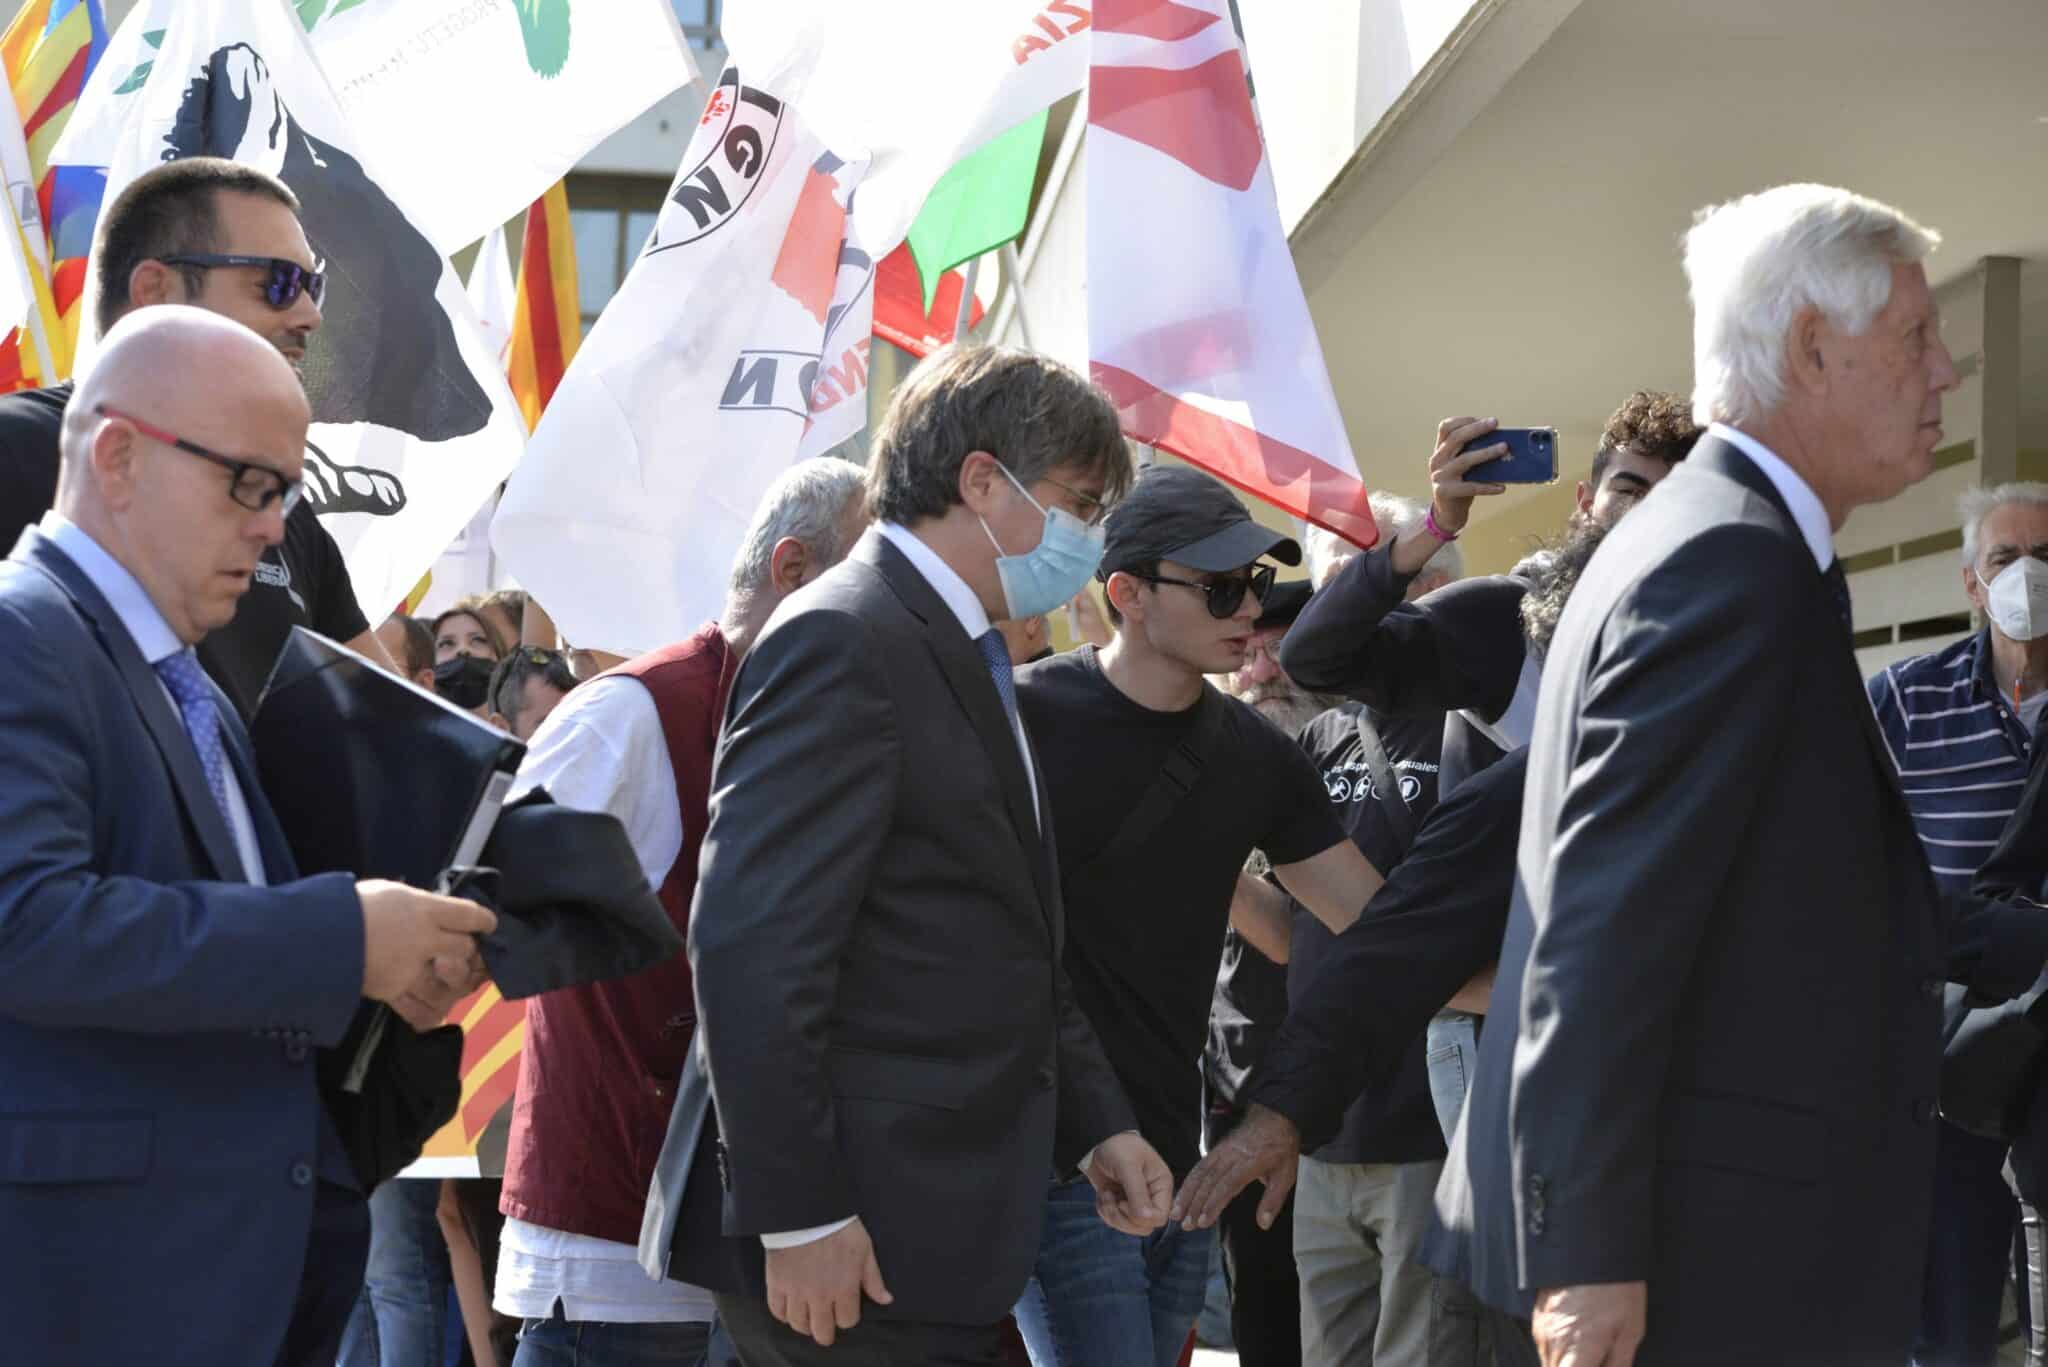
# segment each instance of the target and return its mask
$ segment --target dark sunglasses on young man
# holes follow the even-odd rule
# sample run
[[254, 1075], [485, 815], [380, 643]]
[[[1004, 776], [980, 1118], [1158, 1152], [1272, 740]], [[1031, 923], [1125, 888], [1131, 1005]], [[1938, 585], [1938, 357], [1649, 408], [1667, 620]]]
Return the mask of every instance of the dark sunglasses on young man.
[[290, 259], [240, 254], [183, 254], [159, 258], [164, 264], [205, 270], [227, 268], [259, 268], [266, 271], [265, 296], [270, 306], [280, 311], [291, 308], [303, 292], [318, 308], [324, 295], [325, 272], [319, 267], [309, 269]]
[[1155, 575], [1133, 575], [1147, 582], [1190, 588], [1204, 593], [1211, 617], [1221, 620], [1229, 618], [1237, 612], [1248, 591], [1263, 602], [1272, 588], [1278, 568], [1268, 564], [1257, 564], [1244, 573], [1213, 576], [1205, 582]]
[[281, 512], [288, 516], [303, 496], [306, 489], [303, 481], [290, 480], [276, 470], [259, 462], [238, 460], [187, 440], [124, 411], [102, 404], [94, 407], [94, 412], [102, 417], [126, 422], [146, 437], [217, 465], [231, 472], [228, 494], [238, 505], [255, 512], [264, 512], [274, 503], [281, 503]]

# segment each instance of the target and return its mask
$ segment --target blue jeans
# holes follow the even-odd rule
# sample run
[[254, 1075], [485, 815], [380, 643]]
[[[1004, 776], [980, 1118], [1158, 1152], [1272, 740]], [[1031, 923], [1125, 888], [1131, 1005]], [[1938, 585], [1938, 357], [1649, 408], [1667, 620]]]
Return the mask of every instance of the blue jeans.
[[393, 1178], [378, 1188], [370, 1198], [370, 1241], [363, 1293], [345, 1332], [338, 1357], [339, 1367], [439, 1367], [446, 1361], [451, 1277], [445, 1240], [435, 1213], [441, 1185], [438, 1181]]
[[1478, 1026], [1483, 1017], [1460, 1011], [1446, 1010], [1438, 1013], [1429, 1023], [1425, 1035], [1427, 1076], [1433, 1106], [1447, 1145], [1451, 1140], [1461, 1115], [1469, 1080], [1476, 1066]]
[[565, 1317], [559, 1302], [550, 1318], [525, 1320], [511, 1367], [656, 1367], [706, 1367], [713, 1325], [706, 1321], [655, 1323], [570, 1322]]
[[1034, 1276], [1014, 1310], [1018, 1325], [1036, 1367], [1175, 1367], [1203, 1303], [1213, 1230], [1186, 1232], [1174, 1223], [1142, 1238], [1125, 1235], [1105, 1225], [1095, 1211], [1095, 1190], [1084, 1180], [1051, 1187]]

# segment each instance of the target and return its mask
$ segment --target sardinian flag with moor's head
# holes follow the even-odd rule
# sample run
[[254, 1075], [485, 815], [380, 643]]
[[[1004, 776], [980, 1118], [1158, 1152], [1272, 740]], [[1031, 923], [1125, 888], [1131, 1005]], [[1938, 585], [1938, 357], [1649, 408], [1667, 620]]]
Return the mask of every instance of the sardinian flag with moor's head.
[[516, 462], [523, 447], [523, 426], [502, 372], [479, 332], [458, 276], [386, 192], [359, 147], [287, 0], [185, 0], [139, 8], [128, 23], [159, 24], [138, 43], [124, 31], [113, 50], [147, 60], [107, 60], [82, 99], [93, 134], [59, 146], [60, 159], [107, 166], [107, 203], [143, 170], [195, 154], [222, 156], [272, 172], [298, 195], [307, 240], [328, 274], [320, 329], [310, 341], [302, 373], [314, 414], [306, 455], [307, 497], [345, 553], [359, 598], [374, 617], [398, 602]]

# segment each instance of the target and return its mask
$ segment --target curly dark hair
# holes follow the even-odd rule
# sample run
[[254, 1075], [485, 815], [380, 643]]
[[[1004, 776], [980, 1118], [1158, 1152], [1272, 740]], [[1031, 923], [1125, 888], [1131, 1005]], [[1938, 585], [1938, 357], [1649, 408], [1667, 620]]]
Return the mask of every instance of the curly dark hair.
[[1526, 639], [1538, 657], [1546, 655], [1569, 598], [1611, 527], [1588, 518], [1545, 548], [1544, 552], [1528, 561], [1530, 585], [1520, 602], [1520, 614]]
[[1616, 451], [1625, 448], [1670, 465], [1684, 460], [1704, 430], [1695, 423], [1689, 398], [1659, 391], [1637, 390], [1608, 419], [1591, 466], [1589, 484], [1597, 492]]

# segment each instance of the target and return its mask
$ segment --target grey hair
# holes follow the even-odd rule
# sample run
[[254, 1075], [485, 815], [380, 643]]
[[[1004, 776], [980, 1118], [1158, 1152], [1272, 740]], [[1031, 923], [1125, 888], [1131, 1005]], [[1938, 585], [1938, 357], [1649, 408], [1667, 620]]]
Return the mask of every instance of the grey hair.
[[1787, 335], [1797, 314], [1809, 307], [1818, 309], [1834, 326], [1854, 335], [1862, 335], [1890, 299], [1893, 265], [1917, 262], [1938, 246], [1941, 236], [1891, 207], [1840, 188], [1790, 183], [1701, 210], [1684, 241], [1684, 262], [1694, 310], [1694, 416], [1697, 423], [1751, 421], [1774, 410], [1783, 400]]
[[[1382, 491], [1370, 494], [1370, 506], [1384, 544], [1423, 526], [1431, 506], [1425, 501]], [[1462, 549], [1454, 542], [1442, 543], [1422, 567], [1417, 576], [1441, 575], [1447, 582], [1464, 577], [1465, 567]]]
[[784, 537], [797, 539], [815, 556], [835, 564], [850, 548], [844, 541], [843, 527], [848, 507], [865, 495], [866, 472], [859, 466], [833, 455], [804, 459], [783, 472], [762, 496], [732, 568], [728, 591], [737, 598], [754, 595], [768, 589], [774, 548]]
[[1978, 557], [1982, 524], [1991, 513], [2000, 507], [2010, 504], [2048, 507], [2048, 482], [2018, 481], [1989, 486], [1970, 487], [1959, 497], [1958, 506], [1962, 527], [1962, 558], [1965, 565], [1974, 565]]

